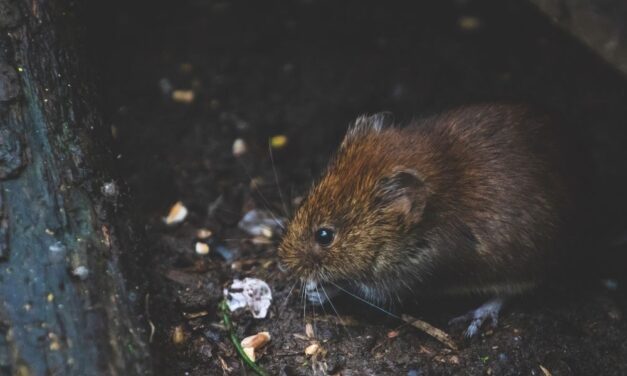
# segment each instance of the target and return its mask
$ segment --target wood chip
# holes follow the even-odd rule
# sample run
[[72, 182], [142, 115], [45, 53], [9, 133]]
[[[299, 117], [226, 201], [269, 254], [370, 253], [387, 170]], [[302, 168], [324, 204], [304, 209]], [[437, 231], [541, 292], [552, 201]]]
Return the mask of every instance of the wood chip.
[[207, 311], [200, 311], [198, 312], [194, 312], [186, 313], [188, 312], [183, 312], [183, 316], [187, 319], [193, 319], [206, 316], [210, 313]]
[[447, 333], [439, 329], [424, 321], [420, 320], [408, 315], [402, 315], [402, 319], [406, 322], [418, 329], [429, 335], [440, 342], [453, 350], [457, 350], [458, 348], [454, 341], [450, 337]]
[[173, 90], [171, 96], [173, 101], [176, 102], [181, 103], [185, 103], [187, 104], [193, 102], [195, 95], [194, 91], [190, 90]]
[[318, 343], [314, 343], [306, 347], [304, 351], [306, 355], [311, 356], [319, 352], [320, 346]]
[[254, 348], [250, 347], [243, 347], [243, 350], [250, 360], [254, 362], [256, 361], [255, 350]]
[[188, 211], [181, 201], [178, 201], [171, 207], [167, 217], [163, 219], [167, 225], [171, 225], [176, 224], [181, 222], [187, 217]]
[[541, 370], [544, 376], [552, 376], [552, 373], [546, 368], [542, 365], [539, 365], [539, 367]]
[[257, 349], [263, 346], [271, 340], [271, 336], [270, 336], [269, 332], [261, 332], [251, 336], [244, 338], [241, 342], [241, 346], [245, 348], [248, 347], [255, 349]]

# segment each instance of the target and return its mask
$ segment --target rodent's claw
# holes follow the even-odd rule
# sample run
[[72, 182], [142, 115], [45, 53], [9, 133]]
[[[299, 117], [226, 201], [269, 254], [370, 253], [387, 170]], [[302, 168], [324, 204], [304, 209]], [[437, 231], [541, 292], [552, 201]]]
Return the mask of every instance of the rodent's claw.
[[470, 323], [464, 333], [465, 338], [471, 338], [478, 334], [481, 327], [489, 317], [492, 328], [496, 327], [498, 323], [498, 316], [505, 300], [501, 298], [495, 298], [490, 300], [476, 309], [469, 312], [461, 316], [454, 318], [448, 322], [450, 326], [452, 326], [464, 323], [470, 321]]

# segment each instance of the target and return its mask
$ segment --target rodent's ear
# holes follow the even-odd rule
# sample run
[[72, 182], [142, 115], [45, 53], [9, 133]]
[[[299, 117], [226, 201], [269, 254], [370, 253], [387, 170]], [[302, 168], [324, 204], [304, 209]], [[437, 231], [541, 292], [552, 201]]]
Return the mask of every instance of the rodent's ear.
[[394, 121], [393, 116], [391, 112], [382, 112], [371, 115], [363, 115], [357, 118], [350, 126], [343, 141], [342, 145], [346, 145], [346, 142], [368, 133], [375, 132], [380, 132], [385, 127], [392, 125]]
[[400, 215], [404, 216], [410, 223], [418, 223], [422, 218], [427, 199], [427, 188], [424, 182], [416, 171], [411, 169], [403, 169], [399, 168], [389, 175], [379, 180], [377, 184], [377, 196], [376, 194], [377, 205], [381, 205], [384, 210], [396, 212]]

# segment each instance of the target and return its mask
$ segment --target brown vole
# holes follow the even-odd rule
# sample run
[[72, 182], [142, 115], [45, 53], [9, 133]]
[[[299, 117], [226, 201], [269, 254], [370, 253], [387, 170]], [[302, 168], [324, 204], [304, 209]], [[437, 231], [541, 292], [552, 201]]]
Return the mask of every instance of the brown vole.
[[471, 105], [401, 127], [386, 126], [384, 115], [360, 117], [350, 129], [321, 180], [315, 185], [291, 221], [279, 249], [279, 254], [286, 267], [310, 286], [327, 283], [346, 289], [376, 304], [423, 294], [483, 294], [494, 299], [468, 317], [472, 322], [466, 334], [473, 335], [488, 316], [496, 320], [502, 298], [529, 290], [543, 281], [559, 257], [562, 235], [573, 209], [562, 139], [550, 119], [521, 105]]

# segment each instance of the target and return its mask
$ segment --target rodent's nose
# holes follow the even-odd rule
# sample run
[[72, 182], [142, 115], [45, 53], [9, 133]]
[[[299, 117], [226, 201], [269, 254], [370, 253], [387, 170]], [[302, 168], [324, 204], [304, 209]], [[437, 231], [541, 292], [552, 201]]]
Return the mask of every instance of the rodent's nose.
[[320, 247], [315, 246], [307, 250], [306, 255], [307, 261], [315, 264], [319, 264], [322, 260], [323, 257], [325, 253], [325, 250]]

